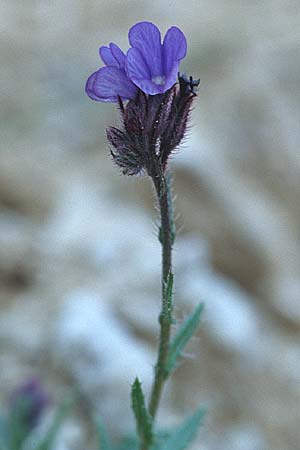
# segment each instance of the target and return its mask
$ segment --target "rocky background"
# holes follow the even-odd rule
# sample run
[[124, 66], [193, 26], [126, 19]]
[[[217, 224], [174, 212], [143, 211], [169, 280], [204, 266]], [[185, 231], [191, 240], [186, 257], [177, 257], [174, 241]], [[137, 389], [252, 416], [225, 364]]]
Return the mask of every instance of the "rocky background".
[[175, 251], [176, 285], [176, 312], [179, 324], [200, 300], [206, 304], [202, 327], [166, 392], [160, 418], [166, 424], [175, 424], [201, 403], [209, 412], [194, 449], [203, 450], [299, 450], [300, 434], [300, 132], [300, 53], [299, 1], [287, 0], [241, 1], [235, 0], [143, 1], [97, 0], [3, 0], [0, 7], [0, 109], [0, 289], [0, 397], [3, 409], [7, 395], [14, 386], [33, 375], [41, 378], [54, 399], [52, 407], [76, 383], [90, 408], [80, 407], [67, 419], [57, 439], [57, 450], [86, 450], [94, 448], [90, 414], [91, 408], [100, 414], [116, 439], [133, 426], [128, 400], [131, 382], [137, 373], [149, 389], [155, 356], [159, 305], [160, 249], [156, 237], [157, 214], [153, 206], [154, 192], [147, 178], [123, 178], [111, 162], [105, 138], [105, 126], [119, 123], [115, 106], [90, 101], [83, 92], [87, 76], [99, 67], [98, 46], [114, 41], [126, 50], [128, 28], [139, 20], [152, 20], [164, 32], [175, 23], [187, 35], [189, 52], [180, 69], [202, 79], [188, 139], [173, 159], [178, 235]]

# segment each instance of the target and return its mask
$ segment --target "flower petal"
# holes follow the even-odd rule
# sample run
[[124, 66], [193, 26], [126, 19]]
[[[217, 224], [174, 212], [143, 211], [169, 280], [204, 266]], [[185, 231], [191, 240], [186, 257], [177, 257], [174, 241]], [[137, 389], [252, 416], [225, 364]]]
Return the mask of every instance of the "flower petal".
[[102, 46], [99, 48], [99, 52], [100, 56], [104, 63], [105, 64], [108, 66], [119, 67], [118, 61], [114, 57], [110, 48], [106, 46]]
[[100, 101], [101, 99], [97, 96], [95, 94], [93, 90], [94, 83], [97, 75], [97, 72], [95, 72], [89, 77], [86, 83], [85, 90], [86, 94], [92, 99], [96, 101]]
[[124, 53], [116, 44], [112, 43], [109, 44], [111, 45], [109, 45], [111, 53], [113, 57], [118, 64], [119, 68], [123, 68], [125, 65], [125, 63], [126, 57]]
[[148, 67], [143, 58], [139, 50], [135, 48], [130, 48], [127, 53], [126, 64], [126, 68], [128, 76], [133, 83], [137, 86], [145, 93], [150, 95], [154, 95], [162, 92], [162, 86], [156, 84], [152, 82]]
[[134, 83], [138, 85], [134, 80], [145, 79], [151, 80], [151, 75], [147, 65], [142, 55], [138, 49], [134, 48], [130, 48], [127, 53], [126, 64], [126, 69], [128, 76]]
[[136, 82], [134, 81], [137, 86], [145, 93], [151, 95], [161, 94], [161, 93], [165, 92], [163, 88], [163, 86], [155, 84], [151, 80], [147, 79], [140, 79]]
[[174, 63], [182, 59], [186, 56], [187, 48], [187, 44], [186, 39], [183, 33], [179, 28], [175, 27], [171, 27], [167, 32], [164, 39], [163, 46], [163, 69], [167, 77], [172, 70]]
[[178, 77], [179, 65], [180, 61], [176, 61], [173, 63], [173, 67], [169, 71], [166, 78], [165, 83], [163, 86], [164, 91], [162, 92], [165, 92], [173, 86], [177, 81]]
[[129, 31], [129, 41], [132, 47], [139, 50], [147, 65], [151, 75], [151, 77], [155, 76], [159, 76], [163, 75], [162, 69], [162, 52], [161, 37], [159, 29], [151, 22], [141, 22], [134, 25]]
[[138, 49], [130, 48], [127, 54], [126, 63], [126, 68], [128, 76], [133, 83], [140, 88], [143, 92], [147, 94], [152, 95], [160, 94], [165, 92], [176, 83], [177, 79], [178, 72], [179, 66], [179, 61], [175, 61], [163, 84], [158, 84], [154, 82], [151, 78], [146, 64], [145, 63], [143, 58], [140, 53]]
[[106, 102], [114, 102], [118, 101], [118, 96], [124, 99], [130, 99], [134, 97], [136, 93], [137, 89], [135, 85], [128, 79], [124, 70], [114, 67], [103, 67], [98, 70], [94, 79], [92, 88], [93, 94], [96, 97], [101, 101]]

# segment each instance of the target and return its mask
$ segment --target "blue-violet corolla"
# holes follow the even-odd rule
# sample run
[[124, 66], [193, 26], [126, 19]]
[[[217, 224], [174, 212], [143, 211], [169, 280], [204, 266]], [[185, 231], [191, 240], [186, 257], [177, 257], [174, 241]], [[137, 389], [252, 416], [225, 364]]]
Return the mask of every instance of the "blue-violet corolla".
[[182, 31], [178, 28], [174, 26], [169, 29], [166, 34], [162, 44], [160, 30], [152, 22], [139, 22], [130, 28], [129, 33], [129, 42], [131, 46], [126, 55], [123, 52], [116, 44], [112, 43], [108, 47], [102, 46], [99, 51], [101, 57], [106, 66], [93, 73], [88, 79], [86, 85], [86, 92], [89, 97], [97, 101], [112, 102], [117, 102], [119, 97], [124, 100], [133, 99], [137, 92], [138, 88], [146, 94], [151, 95], [162, 94], [172, 87], [176, 82], [180, 61], [186, 56], [187, 46], [186, 39]]

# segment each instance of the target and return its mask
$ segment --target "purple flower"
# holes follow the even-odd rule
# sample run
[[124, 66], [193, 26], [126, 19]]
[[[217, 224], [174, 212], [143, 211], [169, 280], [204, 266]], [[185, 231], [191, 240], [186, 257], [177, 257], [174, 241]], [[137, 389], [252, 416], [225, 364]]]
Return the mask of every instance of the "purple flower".
[[29, 430], [35, 427], [38, 423], [42, 414], [48, 405], [49, 403], [49, 398], [40, 382], [37, 378], [30, 378], [16, 388], [11, 394], [9, 403], [10, 405], [10, 411], [11, 415], [17, 415], [25, 427]]
[[107, 102], [117, 102], [119, 96], [123, 99], [130, 99], [134, 97], [137, 91], [137, 87], [128, 79], [125, 69], [126, 57], [120, 48], [115, 44], [111, 43], [108, 47], [104, 46], [100, 47], [99, 52], [102, 59], [106, 66], [101, 68], [90, 76], [87, 81], [85, 90], [88, 96], [93, 100]]
[[185, 57], [187, 48], [186, 38], [180, 29], [176, 27], [172, 27], [167, 31], [162, 45], [160, 32], [156, 26], [149, 22], [140, 22], [133, 26], [129, 31], [129, 40], [131, 47], [128, 51], [126, 56], [118, 46], [112, 43], [107, 47], [100, 47], [100, 55], [106, 67], [101, 68], [89, 77], [86, 84], [86, 94], [95, 101], [114, 102], [118, 101], [119, 97], [125, 100], [134, 98], [137, 92], [138, 88], [146, 94], [153, 95], [164, 93], [176, 83], [180, 60]]
[[176, 27], [171, 27], [167, 32], [164, 38], [163, 44], [161, 44], [161, 35], [159, 29], [153, 24], [149, 22], [140, 22], [132, 27], [129, 31], [129, 41], [132, 47], [127, 54], [126, 68], [129, 79], [133, 82], [146, 94], [153, 95], [163, 93], [172, 87], [176, 83], [180, 60], [186, 56], [187, 47], [186, 38], [180, 29]]

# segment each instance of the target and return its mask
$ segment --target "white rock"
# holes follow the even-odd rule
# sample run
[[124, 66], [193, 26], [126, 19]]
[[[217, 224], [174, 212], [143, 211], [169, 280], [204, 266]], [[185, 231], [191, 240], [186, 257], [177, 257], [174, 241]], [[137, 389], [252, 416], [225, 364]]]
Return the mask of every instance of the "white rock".
[[279, 273], [269, 284], [269, 288], [268, 292], [269, 300], [277, 312], [286, 319], [300, 326], [300, 273], [298, 277], [294, 275], [287, 273]]
[[101, 300], [98, 294], [88, 289], [81, 289], [71, 292], [65, 299], [58, 321], [53, 330], [52, 353], [57, 363], [63, 366], [64, 371], [70, 373], [80, 386], [90, 397], [96, 408], [110, 427], [121, 432], [127, 432], [132, 425], [132, 416], [130, 412], [130, 386], [137, 375], [142, 382], [144, 391], [148, 392], [153, 371], [152, 366], [154, 359], [148, 348], [139, 342], [132, 336], [127, 328], [114, 317], [113, 310]]
[[262, 432], [255, 426], [253, 426], [246, 424], [238, 424], [225, 431], [222, 435], [221, 439], [215, 448], [215, 450], [219, 449], [220, 447], [224, 450], [267, 450], [267, 444]]
[[[242, 354], [246, 352], [248, 354], [254, 352], [255, 344], [259, 335], [259, 324], [258, 315], [251, 297], [234, 282], [213, 271], [210, 264], [208, 248], [205, 245], [205, 252], [203, 252], [203, 245], [201, 240], [197, 241], [193, 236], [190, 242], [190, 246], [193, 247], [193, 254], [197, 255], [197, 247], [201, 264], [195, 264], [197, 257], [193, 255], [192, 262], [184, 266], [184, 260], [186, 253], [182, 254], [181, 267], [179, 263], [179, 268], [175, 287], [178, 289], [178, 296], [194, 306], [202, 302], [205, 304], [204, 320], [207, 332], [213, 337], [219, 345]], [[188, 248], [188, 238], [186, 236], [184, 246]], [[180, 240], [177, 247], [180, 248]], [[186, 260], [189, 261], [189, 255]]]

